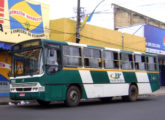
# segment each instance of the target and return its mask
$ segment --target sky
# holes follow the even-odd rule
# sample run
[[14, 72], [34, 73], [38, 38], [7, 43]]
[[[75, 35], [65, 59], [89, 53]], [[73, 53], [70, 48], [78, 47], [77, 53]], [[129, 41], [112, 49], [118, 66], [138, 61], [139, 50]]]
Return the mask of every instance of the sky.
[[[93, 24], [94, 25], [103, 27], [107, 28], [111, 28], [110, 20], [111, 22], [112, 18], [110, 17], [112, 13], [111, 9], [111, 3], [114, 3], [124, 7], [140, 13], [155, 19], [165, 22], [165, 0], [105, 0], [105, 1], [100, 4], [100, 5], [96, 10], [96, 12], [100, 12], [98, 13], [93, 15], [92, 19], [89, 24]], [[75, 13], [77, 6], [77, 0], [34, 0], [36, 1], [48, 4], [49, 6], [50, 4], [50, 19], [68, 18], [72, 18], [76, 17], [76, 11]], [[84, 7], [86, 12], [87, 13], [91, 13], [93, 10], [101, 0], [81, 0], [81, 7]]]

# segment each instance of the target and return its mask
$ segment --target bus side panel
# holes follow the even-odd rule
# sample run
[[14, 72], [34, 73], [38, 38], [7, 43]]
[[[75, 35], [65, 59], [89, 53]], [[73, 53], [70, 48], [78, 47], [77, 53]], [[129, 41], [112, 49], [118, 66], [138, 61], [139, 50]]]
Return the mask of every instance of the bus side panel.
[[50, 85], [46, 85], [46, 89], [45, 98], [46, 101], [52, 101], [65, 100], [65, 96], [67, 88], [67, 86], [65, 85], [60, 84], [62, 85], [59, 84], [52, 84]]
[[159, 73], [148, 73], [148, 76], [150, 81], [152, 92], [156, 91], [156, 90], [160, 89], [159, 75]]
[[137, 83], [137, 79], [135, 73], [136, 72], [123, 72], [123, 73], [125, 80], [126, 83], [133, 83], [131, 82]]
[[79, 72], [75, 70], [63, 70], [55, 74], [49, 75], [46, 77], [46, 82], [47, 88], [46, 86], [47, 97], [50, 101], [53, 100], [65, 100], [66, 96], [67, 89], [70, 84], [80, 85], [82, 89], [83, 97], [84, 99], [88, 98], [86, 97], [86, 93], [84, 87], [83, 87], [81, 78]]
[[136, 72], [136, 76], [138, 83], [137, 83], [139, 94], [147, 94], [152, 93], [152, 91], [150, 83], [148, 76], [149, 75], [145, 72]]
[[79, 74], [80, 73], [87, 96], [87, 98], [91, 98], [108, 97], [117, 96], [128, 95], [129, 83], [125, 83], [124, 79], [123, 74], [122, 72], [113, 72], [97, 71], [79, 70]]

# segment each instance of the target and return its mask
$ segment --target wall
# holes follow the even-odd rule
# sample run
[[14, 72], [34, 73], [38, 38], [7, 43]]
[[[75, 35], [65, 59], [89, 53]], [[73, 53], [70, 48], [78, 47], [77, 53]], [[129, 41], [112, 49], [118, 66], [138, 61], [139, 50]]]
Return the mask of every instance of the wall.
[[114, 20], [115, 18], [114, 25], [115, 29], [116, 29], [124, 27], [129, 26], [140, 24], [147, 24], [155, 26], [160, 28], [165, 29], [165, 23], [160, 21], [147, 16], [143, 15], [143, 13], [139, 13], [135, 11], [133, 11], [124, 7], [114, 4], [113, 3], [114, 7]]
[[[125, 50], [127, 50], [145, 52], [145, 39], [144, 37], [140, 37], [133, 35], [127, 34], [123, 34], [123, 42], [122, 40], [122, 33], [117, 31], [99, 27], [91, 25], [86, 24], [86, 26], [84, 27], [80, 33], [81, 39], [80, 43], [85, 44], [99, 46], [106, 47], [117, 48], [121, 49], [124, 47]], [[72, 20], [66, 18], [62, 18], [62, 19], [55, 20], [51, 20], [50, 23], [50, 30], [51, 28], [50, 35], [50, 39], [55, 40], [65, 41], [72, 42], [76, 42], [76, 36], [75, 38], [76, 28], [76, 22]], [[123, 46], [122, 44], [123, 43]]]
[[9, 84], [8, 86], [9, 82], [8, 84], [9, 77], [9, 74], [11, 66], [11, 58], [7, 51], [0, 51], [0, 96], [7, 96], [9, 91]]

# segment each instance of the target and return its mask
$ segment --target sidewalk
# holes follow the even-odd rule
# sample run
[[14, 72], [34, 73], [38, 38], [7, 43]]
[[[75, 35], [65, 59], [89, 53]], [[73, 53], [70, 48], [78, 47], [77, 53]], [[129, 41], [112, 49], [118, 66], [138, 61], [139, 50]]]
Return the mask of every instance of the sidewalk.
[[8, 104], [9, 100], [9, 97], [1, 97], [0, 95], [0, 105], [4, 105]]
[[164, 96], [165, 94], [165, 86], [161, 86], [161, 88], [157, 91], [151, 94], [151, 95], [158, 96]]
[[[165, 86], [161, 86], [161, 88], [157, 91], [151, 94], [148, 95], [150, 96], [164, 96], [165, 94]], [[9, 97], [1, 97], [0, 95], [0, 105], [7, 105], [9, 101]]]

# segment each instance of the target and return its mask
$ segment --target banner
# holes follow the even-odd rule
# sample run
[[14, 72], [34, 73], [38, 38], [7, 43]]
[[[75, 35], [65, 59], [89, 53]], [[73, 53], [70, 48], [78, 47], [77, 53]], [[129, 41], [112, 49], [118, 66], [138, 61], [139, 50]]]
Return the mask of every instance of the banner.
[[0, 31], [3, 32], [3, 28], [4, 18], [4, 0], [0, 0]]
[[21, 42], [30, 39], [36, 39], [40, 38], [49, 39], [49, 5], [31, 0], [0, 0], [0, 42], [4, 42], [15, 43]]
[[38, 5], [32, 4], [26, 1], [22, 0], [10, 0], [8, 1], [9, 7], [10, 24], [10, 28], [11, 30], [15, 30], [20, 29], [28, 31], [33, 34], [42, 34], [44, 33], [43, 24], [41, 8], [41, 5]]
[[160, 28], [158, 28], [154, 26], [149, 25], [145, 25], [144, 27], [145, 31], [144, 29], [145, 32], [144, 35], [146, 38], [146, 51], [152, 53], [160, 54], [165, 55], [165, 30]]

